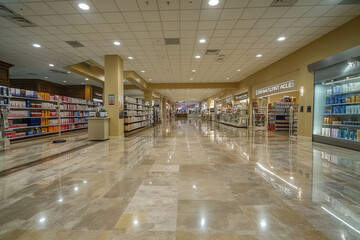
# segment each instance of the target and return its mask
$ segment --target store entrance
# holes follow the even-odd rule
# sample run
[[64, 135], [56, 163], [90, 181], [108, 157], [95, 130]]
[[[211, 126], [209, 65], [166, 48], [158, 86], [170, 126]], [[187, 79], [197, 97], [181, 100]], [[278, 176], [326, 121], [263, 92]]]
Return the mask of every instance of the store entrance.
[[292, 136], [297, 136], [298, 116], [299, 106], [298, 108], [299, 91], [291, 91], [293, 92], [280, 93], [268, 96], [262, 97], [253, 102], [252, 106], [253, 108], [253, 126], [271, 131], [281, 132], [288, 133]]

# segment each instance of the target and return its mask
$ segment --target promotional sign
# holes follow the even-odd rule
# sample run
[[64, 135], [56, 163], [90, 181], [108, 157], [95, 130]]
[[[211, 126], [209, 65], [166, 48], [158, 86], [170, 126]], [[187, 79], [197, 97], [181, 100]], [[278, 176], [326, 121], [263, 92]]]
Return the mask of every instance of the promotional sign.
[[236, 95], [235, 97], [235, 101], [238, 101], [248, 99], [248, 93], [243, 93], [245, 94]]
[[256, 96], [265, 94], [269, 95], [274, 92], [281, 92], [289, 90], [295, 87], [295, 82], [294, 80], [290, 80], [288, 81], [276, 84], [266, 87], [258, 89], [255, 90], [255, 94]]
[[108, 104], [111, 105], [115, 105], [115, 95], [113, 94], [108, 94]]

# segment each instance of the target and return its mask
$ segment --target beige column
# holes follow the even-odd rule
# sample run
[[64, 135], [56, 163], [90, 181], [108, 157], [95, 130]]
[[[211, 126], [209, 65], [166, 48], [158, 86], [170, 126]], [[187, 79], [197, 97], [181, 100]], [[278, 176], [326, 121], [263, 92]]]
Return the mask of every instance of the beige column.
[[161, 98], [162, 112], [162, 116], [163, 120], [166, 120], [166, 105], [167, 99], [164, 97]]
[[[124, 104], [124, 100], [123, 91], [124, 93], [123, 84], [123, 61], [120, 56], [116, 55], [105, 55], [105, 78], [104, 91], [105, 95], [104, 98], [105, 108], [110, 118], [110, 138], [115, 139], [120, 137], [124, 135], [124, 123], [123, 114]], [[109, 104], [109, 95], [112, 99], [114, 95], [114, 104], [112, 105]]]
[[92, 85], [85, 85], [85, 100], [93, 101], [91, 100], [93, 99], [92, 92]]
[[147, 101], [152, 105], [153, 105], [153, 92], [151, 91], [144, 91], [144, 100]]

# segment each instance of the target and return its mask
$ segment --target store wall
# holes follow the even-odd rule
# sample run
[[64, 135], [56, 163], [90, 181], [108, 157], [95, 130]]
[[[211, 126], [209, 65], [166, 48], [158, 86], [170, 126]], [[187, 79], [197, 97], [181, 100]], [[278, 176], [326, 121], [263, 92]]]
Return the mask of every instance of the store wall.
[[0, 85], [5, 86], [10, 86], [9, 73], [9, 67], [10, 69], [13, 65], [3, 62], [0, 61]]
[[[308, 72], [307, 65], [338, 53], [353, 47], [360, 45], [360, 33], [359, 29], [360, 23], [360, 15], [352, 20], [327, 34], [302, 48], [263, 69], [239, 82], [239, 89], [249, 88], [253, 89], [254, 85], [264, 84], [268, 83], [268, 85], [278, 81], [285, 75], [293, 72], [297, 72], [298, 78], [298, 88], [304, 87], [304, 95], [299, 97], [299, 105], [304, 107], [306, 110], [308, 105], [313, 110], [313, 107], [314, 76], [312, 72]], [[311, 138], [312, 132], [313, 111], [308, 112], [299, 112], [299, 136]], [[249, 91], [250, 95], [250, 99], [255, 99], [253, 91]]]
[[[42, 80], [38, 79], [11, 79], [10, 81], [10, 85], [11, 87], [23, 89], [49, 93], [52, 95], [62, 95], [76, 98], [85, 99], [85, 85], [62, 85]], [[103, 90], [103, 89], [98, 87], [92, 86], [95, 93], [102, 94]]]

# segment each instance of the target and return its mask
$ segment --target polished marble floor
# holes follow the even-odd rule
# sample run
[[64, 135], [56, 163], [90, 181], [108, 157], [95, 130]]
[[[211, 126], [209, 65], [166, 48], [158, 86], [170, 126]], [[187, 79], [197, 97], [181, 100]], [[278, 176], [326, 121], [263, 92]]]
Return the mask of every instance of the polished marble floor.
[[[7, 175], [0, 178], [0, 239], [122, 239], [137, 240], [148, 239], [171, 240], [295, 239], [360, 239], [360, 156], [358, 152], [305, 141], [290, 139], [286, 136], [259, 130], [238, 129], [212, 122], [197, 120], [183, 120], [168, 122], [144, 133], [127, 139], [113, 140], [91, 144], [80, 134], [72, 140], [73, 144], [57, 146], [45, 142], [30, 144], [16, 144], [0, 155], [1, 169], [14, 166], [40, 158], [42, 151], [47, 152], [43, 159], [54, 153], [58, 154], [49, 160]], [[70, 147], [76, 144], [81, 147]]]

